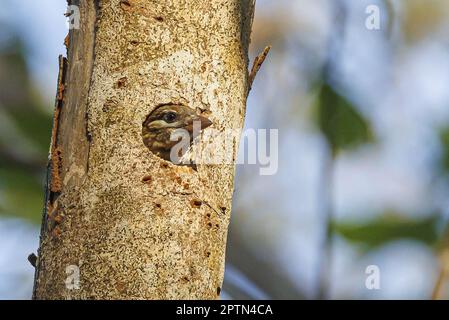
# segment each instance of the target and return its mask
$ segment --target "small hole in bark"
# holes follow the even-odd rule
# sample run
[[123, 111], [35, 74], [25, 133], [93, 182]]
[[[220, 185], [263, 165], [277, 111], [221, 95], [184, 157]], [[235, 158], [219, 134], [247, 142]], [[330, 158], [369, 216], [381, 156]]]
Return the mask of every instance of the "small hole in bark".
[[212, 227], [212, 223], [210, 222], [206, 225], [210, 228]]
[[207, 251], [209, 252], [206, 252], [206, 257], [210, 257], [211, 253], [212, 252]]
[[103, 113], [104, 112], [108, 112], [112, 110], [117, 107], [118, 103], [113, 99], [107, 99], [104, 104], [102, 108]]
[[198, 199], [195, 199], [191, 200], [191, 206], [197, 208], [201, 207], [202, 203], [202, 201]]
[[159, 203], [155, 203], [156, 208], [161, 208], [161, 204]]
[[122, 0], [121, 2], [120, 0], [120, 5], [122, 9], [126, 11], [130, 9], [131, 5], [131, 3], [127, 0]]
[[163, 22], [164, 20], [164, 18], [160, 16], [155, 16], [154, 19], [160, 22]]
[[116, 84], [116, 88], [120, 89], [121, 88], [126, 87], [127, 83], [127, 77], [123, 77], [119, 79], [118, 80]]
[[148, 175], [147, 175], [142, 178], [142, 182], [146, 183], [150, 183], [152, 179], [152, 177]]
[[205, 215], [209, 218], [212, 216], [210, 215], [212, 214], [208, 213]]
[[219, 287], [217, 287], [217, 295], [220, 295], [221, 291], [221, 288]]
[[228, 208], [225, 207], [220, 207], [221, 212], [224, 214], [226, 213], [226, 209]]

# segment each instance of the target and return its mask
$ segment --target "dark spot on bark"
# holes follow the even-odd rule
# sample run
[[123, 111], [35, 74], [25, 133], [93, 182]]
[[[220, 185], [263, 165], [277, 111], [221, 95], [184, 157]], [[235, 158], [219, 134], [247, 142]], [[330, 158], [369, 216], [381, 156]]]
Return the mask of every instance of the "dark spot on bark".
[[210, 228], [212, 227], [212, 223], [210, 222], [206, 225]]
[[53, 238], [51, 239], [55, 239], [57, 240], [61, 237], [62, 233], [62, 231], [60, 227], [58, 226], [56, 226], [52, 229], [51, 234]]
[[132, 40], [130, 43], [133, 45], [138, 45], [139, 43], [140, 42], [136, 40]]
[[120, 3], [121, 8], [126, 11], [130, 9], [131, 7], [131, 2], [130, 4], [129, 0], [121, 0]]
[[194, 199], [192, 200], [191, 201], [191, 206], [195, 208], [197, 208], [201, 207], [202, 203], [202, 201], [198, 199]]
[[221, 287], [217, 287], [217, 295], [220, 295], [221, 291]]
[[120, 281], [118, 281], [115, 286], [116, 288], [120, 293], [124, 293], [126, 290], [126, 284], [124, 282]]
[[127, 86], [127, 77], [123, 77], [117, 80], [119, 81], [116, 82], [116, 86], [115, 87], [119, 89], [120, 89]]
[[104, 112], [108, 112], [115, 108], [117, 106], [117, 102], [116, 101], [111, 99], [107, 99], [104, 104], [102, 108], [103, 113]]
[[163, 22], [164, 20], [164, 18], [160, 16], [156, 16], [153, 18], [159, 22]]
[[184, 189], [188, 189], [190, 187], [188, 183], [185, 183], [183, 186]]
[[225, 207], [220, 207], [221, 212], [224, 214], [226, 214], [226, 212], [227, 208]]
[[182, 178], [178, 176], [177, 178], [176, 176], [176, 182], [179, 184], [183, 183], [182, 182]]
[[155, 207], [157, 208], [161, 208], [161, 204], [159, 203], [155, 203]]
[[146, 183], [150, 183], [152, 181], [152, 177], [148, 175], [147, 175], [142, 178], [142, 182]]
[[65, 217], [66, 216], [62, 213], [56, 213], [55, 217], [54, 218], [54, 222], [57, 224], [61, 224], [63, 221]]
[[207, 251], [206, 253], [206, 257], [210, 257], [211, 253], [212, 252]]
[[210, 215], [212, 214], [208, 213], [205, 215], [209, 218], [212, 216]]
[[60, 147], [57, 147], [52, 150], [51, 155], [51, 176], [50, 191], [56, 193], [58, 193], [62, 191], [62, 180], [60, 176], [60, 172], [63, 159], [62, 155], [62, 151]]

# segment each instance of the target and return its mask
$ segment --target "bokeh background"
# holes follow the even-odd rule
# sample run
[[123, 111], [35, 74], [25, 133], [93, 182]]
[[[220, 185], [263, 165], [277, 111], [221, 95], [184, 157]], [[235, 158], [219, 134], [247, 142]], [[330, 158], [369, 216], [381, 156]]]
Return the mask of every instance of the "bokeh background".
[[[228, 245], [224, 291], [223, 298], [345, 299], [429, 299], [438, 282], [444, 290], [447, 282], [440, 269], [449, 262], [441, 258], [448, 243], [449, 165], [449, 0], [258, 0], [251, 47], [252, 58], [268, 44], [273, 47], [257, 78], [248, 102], [246, 128], [279, 128], [279, 170], [272, 176], [259, 176], [259, 165], [238, 165], [236, 188]], [[26, 259], [29, 253], [36, 252], [43, 200], [43, 185], [49, 142], [58, 68], [57, 57], [65, 52], [63, 40], [67, 32], [64, 14], [67, 3], [63, 0], [0, 0], [0, 299], [30, 299], [34, 270]], [[367, 5], [377, 5], [380, 9], [380, 30], [368, 30], [365, 25]], [[380, 290], [369, 290], [366, 286], [366, 267], [376, 265], [380, 272]], [[439, 298], [449, 298], [449, 291], [440, 290]]]

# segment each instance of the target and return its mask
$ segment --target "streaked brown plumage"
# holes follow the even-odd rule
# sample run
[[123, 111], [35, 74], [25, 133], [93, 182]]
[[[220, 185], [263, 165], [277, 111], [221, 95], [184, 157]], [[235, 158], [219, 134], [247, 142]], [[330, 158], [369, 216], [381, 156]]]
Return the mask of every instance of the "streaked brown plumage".
[[[198, 121], [201, 130], [209, 127], [212, 123], [208, 118], [196, 114], [194, 110], [184, 105], [167, 104], [158, 107], [149, 114], [143, 124], [142, 131], [143, 142], [151, 152], [165, 160], [171, 161], [170, 156], [171, 148], [179, 142], [177, 141], [171, 141], [170, 138], [173, 132], [178, 129], [184, 129], [188, 131], [190, 135], [190, 144], [192, 143], [194, 138], [193, 125], [194, 121]], [[183, 157], [183, 154], [178, 155]]]

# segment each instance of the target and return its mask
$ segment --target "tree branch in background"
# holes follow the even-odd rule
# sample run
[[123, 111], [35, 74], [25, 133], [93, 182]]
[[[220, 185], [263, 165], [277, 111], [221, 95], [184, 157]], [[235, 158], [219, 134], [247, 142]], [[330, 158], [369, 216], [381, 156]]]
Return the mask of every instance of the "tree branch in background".
[[248, 83], [248, 92], [250, 91], [255, 78], [258, 72], [266, 58], [272, 46], [268, 46], [264, 48], [263, 52], [256, 57], [253, 63], [252, 69], [251, 70], [249, 74]]
[[443, 299], [446, 295], [446, 288], [448, 283], [449, 277], [449, 248], [446, 248], [446, 249], [442, 251], [439, 257], [440, 265], [440, 271], [436, 282], [433, 290], [432, 297], [433, 300], [439, 300]]
[[440, 245], [442, 249], [440, 250], [439, 257], [439, 263], [440, 269], [432, 294], [432, 299], [437, 300], [444, 299], [447, 295], [447, 288], [449, 281], [449, 225], [447, 225], [442, 237]]
[[45, 163], [35, 158], [22, 157], [11, 151], [5, 148], [0, 148], [0, 161], [12, 166], [20, 167], [34, 174], [41, 174], [45, 167]]
[[324, 156], [323, 167], [321, 173], [321, 185], [320, 185], [322, 205], [322, 214], [323, 224], [325, 228], [324, 232], [325, 232], [321, 246], [321, 260], [319, 263], [319, 275], [317, 299], [328, 299], [330, 294], [329, 290], [331, 285], [330, 283], [332, 267], [333, 239], [333, 234], [332, 225], [334, 212], [333, 205], [333, 186], [335, 162], [335, 154], [328, 145]]

